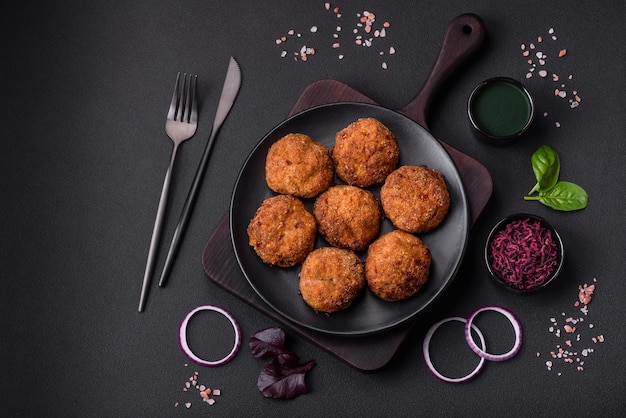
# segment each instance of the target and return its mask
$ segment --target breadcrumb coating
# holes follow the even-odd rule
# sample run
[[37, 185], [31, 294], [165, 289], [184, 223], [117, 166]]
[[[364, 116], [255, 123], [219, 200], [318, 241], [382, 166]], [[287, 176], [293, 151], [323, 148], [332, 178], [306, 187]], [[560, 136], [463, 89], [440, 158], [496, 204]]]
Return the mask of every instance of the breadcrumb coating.
[[314, 247], [317, 230], [315, 219], [300, 200], [292, 196], [286, 195], [278, 195], [265, 200], [257, 210], [247, 229], [250, 244], [265, 263], [285, 267], [290, 267], [302, 262]]
[[381, 236], [370, 245], [365, 264], [366, 277], [367, 285], [374, 294], [386, 301], [397, 301], [406, 299], [416, 294], [428, 279], [432, 260], [430, 250], [422, 240], [414, 235], [400, 230], [395, 230]]
[[385, 125], [375, 118], [361, 118], [347, 126], [336, 134], [334, 147], [332, 151], [332, 158], [335, 164], [335, 170], [339, 178], [349, 184], [364, 187], [383, 183], [385, 179], [397, 166], [399, 159], [399, 148], [395, 136]]
[[334, 165], [327, 147], [304, 134], [290, 133], [275, 142], [268, 151], [265, 167], [266, 182], [271, 189], [278, 193], [291, 195], [302, 198], [310, 198], [315, 197], [332, 185], [334, 181]]
[[349, 250], [332, 247], [322, 247], [310, 253], [303, 263], [300, 275], [299, 289], [304, 301], [316, 311], [330, 313], [349, 308], [365, 286], [364, 264], [355, 253]]
[[384, 213], [391, 221], [396, 228], [413, 233], [423, 233], [431, 231], [441, 223], [447, 214], [450, 206], [450, 195], [443, 175], [438, 171], [422, 166], [407, 166], [400, 167], [389, 175], [381, 188], [380, 197]]
[[378, 235], [382, 219], [382, 211], [378, 202], [372, 193], [359, 187], [347, 185], [338, 185], [330, 188], [319, 196], [314, 204], [313, 213], [318, 224], [318, 229], [323, 238], [334, 246], [351, 249], [357, 251], [366, 249], [368, 244]]

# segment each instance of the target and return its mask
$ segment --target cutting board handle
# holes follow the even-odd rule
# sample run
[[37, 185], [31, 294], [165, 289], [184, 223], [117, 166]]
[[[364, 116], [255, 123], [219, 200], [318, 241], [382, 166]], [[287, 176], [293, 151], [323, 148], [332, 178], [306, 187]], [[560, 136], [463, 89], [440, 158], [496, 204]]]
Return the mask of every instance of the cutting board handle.
[[481, 47], [486, 33], [483, 21], [479, 16], [470, 13], [461, 15], [453, 19], [447, 27], [437, 58], [427, 78], [418, 94], [405, 106], [399, 111], [417, 122], [428, 130], [427, 117], [431, 101], [441, 84], [469, 57]]

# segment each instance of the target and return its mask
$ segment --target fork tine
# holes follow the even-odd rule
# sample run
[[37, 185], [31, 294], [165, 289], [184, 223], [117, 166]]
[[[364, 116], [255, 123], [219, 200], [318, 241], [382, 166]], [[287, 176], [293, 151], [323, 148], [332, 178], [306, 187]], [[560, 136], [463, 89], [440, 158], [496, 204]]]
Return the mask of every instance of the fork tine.
[[180, 113], [180, 120], [183, 122], [188, 122], [189, 117], [190, 101], [191, 78], [185, 72], [185, 77], [184, 92], [183, 96], [184, 104], [183, 108]]
[[179, 86], [180, 72], [177, 73], [177, 74], [174, 91], [172, 97], [167, 117], [167, 119], [174, 120], [176, 115], [177, 106], [180, 88], [179, 90]]
[[181, 97], [182, 107], [179, 111], [180, 121], [188, 123], [195, 122], [197, 121], [197, 114], [194, 119], [194, 110], [196, 106], [195, 94], [196, 86], [196, 81], [197, 77], [190, 74], [185, 74], [184, 81], [184, 88], [183, 97]]
[[184, 73], [183, 78], [181, 85], [181, 91], [178, 96], [178, 100], [177, 111], [174, 120], [184, 122], [184, 118], [186, 106], [186, 102], [188, 94], [188, 78], [186, 73]]
[[197, 75], [194, 75], [192, 80], [191, 99], [191, 109], [189, 121], [191, 123], [195, 123], [197, 122], [198, 112], [197, 108], [198, 106], [196, 97]]

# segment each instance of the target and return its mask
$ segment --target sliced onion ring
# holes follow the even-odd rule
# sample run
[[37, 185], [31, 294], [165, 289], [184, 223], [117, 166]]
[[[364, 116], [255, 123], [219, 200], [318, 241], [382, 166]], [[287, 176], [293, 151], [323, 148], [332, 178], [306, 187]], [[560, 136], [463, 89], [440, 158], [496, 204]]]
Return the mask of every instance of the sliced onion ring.
[[449, 317], [434, 324], [428, 331], [425, 336], [423, 344], [423, 352], [424, 358], [429, 369], [435, 376], [444, 381], [451, 383], [460, 383], [471, 380], [473, 378], [480, 372], [485, 362], [485, 358], [481, 356], [478, 364], [474, 370], [464, 377], [456, 378], [451, 378], [443, 375], [438, 371], [437, 371], [432, 362], [430, 357], [429, 348], [431, 339], [436, 330], [444, 323], [452, 321], [458, 321], [466, 324], [466, 330], [470, 327], [476, 332], [480, 339], [483, 350], [486, 348], [484, 337], [478, 328], [474, 324], [467, 325], [466, 319], [459, 317]]
[[[499, 306], [487, 306], [476, 309], [467, 319], [464, 330], [466, 340], [471, 349], [482, 358], [491, 361], [502, 361], [507, 360], [515, 356], [519, 352], [522, 342], [522, 329], [519, 321], [511, 311]], [[514, 328], [515, 336], [515, 342], [511, 350], [505, 353], [497, 355], [486, 352], [485, 349], [484, 342], [482, 349], [478, 347], [471, 335], [470, 330], [470, 326], [474, 326], [473, 322], [477, 315], [485, 311], [494, 311], [502, 314], [508, 319]]]
[[[241, 342], [241, 332], [238, 324], [232, 315], [223, 309], [212, 305], [203, 305], [205, 306], [200, 306], [190, 311], [185, 318], [182, 323], [179, 330], [179, 340], [182, 351], [194, 362], [200, 365], [211, 367], [215, 367], [223, 365], [229, 362], [238, 352]], [[200, 311], [204, 311], [206, 310], [215, 311], [225, 316], [231, 323], [235, 332], [235, 339], [233, 347], [229, 354], [221, 360], [213, 361], [204, 360], [195, 355], [188, 346], [187, 335], [187, 326], [189, 321], [193, 315]]]

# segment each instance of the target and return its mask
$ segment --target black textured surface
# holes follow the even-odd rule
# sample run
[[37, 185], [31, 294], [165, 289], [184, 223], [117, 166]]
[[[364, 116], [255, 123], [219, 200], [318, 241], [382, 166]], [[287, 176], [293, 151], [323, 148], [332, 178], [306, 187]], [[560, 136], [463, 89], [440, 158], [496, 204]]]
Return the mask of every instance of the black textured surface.
[[[298, 415], [447, 416], [620, 416], [626, 408], [623, 346], [626, 290], [620, 257], [626, 252], [621, 211], [624, 206], [625, 124], [625, 6], [618, 2], [552, 4], [537, 0], [504, 6], [498, 1], [403, 1], [360, 4], [312, 2], [173, 2], [23, 2], [4, 7], [3, 112], [4, 129], [0, 149], [0, 409], [3, 416], [272, 416]], [[257, 142], [286, 116], [303, 89], [316, 80], [330, 78], [345, 82], [387, 108], [398, 109], [411, 100], [428, 74], [448, 21], [467, 11], [483, 17], [488, 38], [480, 54], [441, 90], [429, 119], [433, 134], [486, 165], [495, 183], [492, 200], [470, 232], [468, 246], [456, 281], [416, 326], [391, 362], [378, 372], [358, 372], [307, 341], [288, 333], [287, 346], [302, 359], [318, 361], [307, 377], [309, 393], [290, 401], [265, 400], [255, 385], [265, 361], [254, 360], [245, 344], [252, 333], [276, 323], [207, 280], [201, 265], [202, 248], [227, 209], [239, 169]], [[238, 59], [244, 76], [240, 94], [218, 137], [195, 209], [166, 288], [157, 288], [155, 277], [145, 313], [136, 312], [156, 208], [172, 145], [163, 130], [173, 82], [178, 70], [199, 73], [201, 122], [195, 137], [179, 148], [162, 242], [169, 241], [208, 136], [230, 55]], [[519, 355], [508, 362], [488, 364], [475, 380], [460, 386], [439, 382], [427, 371], [421, 353], [422, 338], [431, 324], [447, 316], [464, 316], [486, 303], [506, 306], [521, 319], [525, 339]], [[545, 217], [562, 235], [567, 259], [560, 279], [538, 294], [518, 295], [504, 290], [487, 276], [481, 253], [490, 228], [504, 215], [525, 211]], [[467, 98], [475, 85], [492, 76], [509, 76], [525, 83], [535, 100], [539, 114], [530, 132], [510, 147], [495, 147], [473, 139], [466, 113]], [[214, 304], [229, 310], [240, 322], [244, 343], [238, 356], [228, 365], [212, 370], [193, 365], [179, 350], [177, 330], [186, 313], [200, 304]], [[561, 179], [578, 183], [590, 193], [586, 210], [565, 214], [522, 199], [535, 183], [529, 157], [541, 144], [549, 144], [561, 154]], [[437, 344], [442, 371], [463, 373], [472, 359], [452, 332]], [[374, 38], [370, 47], [356, 45], [353, 30], [364, 9], [376, 14], [375, 28], [390, 21], [384, 38]], [[214, 406], [205, 405], [196, 392], [183, 392], [184, 383], [197, 370], [200, 383], [222, 390]], [[233, 333], [216, 321], [199, 340], [230, 347]], [[594, 282], [597, 288], [587, 316], [574, 306], [580, 284]], [[570, 337], [549, 332], [553, 317], [561, 328], [569, 316], [582, 319]], [[496, 350], [508, 348], [489, 320], [485, 316], [484, 331]], [[549, 357], [558, 347], [574, 352], [572, 364]], [[304, 46], [316, 48], [305, 63], [293, 55]], [[569, 107], [575, 90], [582, 99], [578, 108]], [[163, 244], [156, 266], [159, 272], [167, 250]], [[539, 66], [528, 80], [529, 58]], [[520, 45], [536, 47], [524, 58]], [[544, 65], [539, 64], [538, 51], [547, 54]], [[284, 35], [290, 39], [278, 46], [274, 40]], [[567, 92], [566, 99], [555, 95], [555, 88]], [[290, 28], [302, 35], [288, 37]], [[591, 340], [603, 334], [604, 343]], [[331, 11], [338, 5], [341, 18]]]

